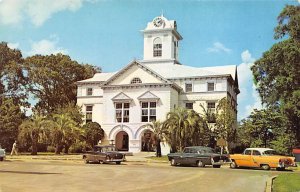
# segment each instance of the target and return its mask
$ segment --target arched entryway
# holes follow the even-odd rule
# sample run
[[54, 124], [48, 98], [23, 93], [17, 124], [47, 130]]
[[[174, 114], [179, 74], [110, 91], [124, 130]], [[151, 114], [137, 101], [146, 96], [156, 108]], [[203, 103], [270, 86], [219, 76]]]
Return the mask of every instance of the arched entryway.
[[151, 152], [155, 151], [155, 140], [154, 133], [150, 130], [145, 130], [141, 135], [141, 151], [151, 151]]
[[116, 134], [115, 143], [116, 148], [120, 151], [128, 151], [129, 149], [129, 138], [128, 134], [124, 131], [121, 131]]

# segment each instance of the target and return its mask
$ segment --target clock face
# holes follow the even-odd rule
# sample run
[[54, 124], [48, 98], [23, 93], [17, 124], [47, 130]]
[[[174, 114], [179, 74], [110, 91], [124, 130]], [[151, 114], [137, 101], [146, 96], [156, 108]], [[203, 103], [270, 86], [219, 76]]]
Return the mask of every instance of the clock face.
[[153, 23], [155, 27], [159, 27], [163, 25], [164, 21], [161, 17], [156, 17], [153, 21]]

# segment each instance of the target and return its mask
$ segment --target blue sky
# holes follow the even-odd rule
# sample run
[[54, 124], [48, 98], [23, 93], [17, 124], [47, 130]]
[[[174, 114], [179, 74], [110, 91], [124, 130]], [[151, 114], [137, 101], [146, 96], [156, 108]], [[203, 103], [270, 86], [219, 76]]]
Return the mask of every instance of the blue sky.
[[0, 0], [0, 41], [7, 41], [10, 47], [20, 49], [25, 57], [36, 54], [48, 54], [61, 52], [70, 55], [72, 59], [76, 60], [81, 63], [87, 63], [101, 67], [105, 73], [119, 70], [134, 59], [142, 59], [143, 53], [143, 37], [141, 32], [152, 19], [162, 13], [168, 19], [177, 21], [178, 29], [183, 38], [180, 44], [179, 59], [182, 64], [191, 66], [200, 67], [224, 65], [238, 65], [239, 79], [241, 93], [238, 97], [238, 113], [239, 119], [247, 117], [253, 108], [260, 108], [260, 101], [253, 85], [251, 73], [249, 68], [255, 60], [260, 58], [263, 52], [267, 50], [276, 42], [273, 38], [273, 30], [276, 25], [276, 19], [279, 14], [286, 4], [299, 5], [298, 1], [292, 0], [156, 0], [42, 0]]

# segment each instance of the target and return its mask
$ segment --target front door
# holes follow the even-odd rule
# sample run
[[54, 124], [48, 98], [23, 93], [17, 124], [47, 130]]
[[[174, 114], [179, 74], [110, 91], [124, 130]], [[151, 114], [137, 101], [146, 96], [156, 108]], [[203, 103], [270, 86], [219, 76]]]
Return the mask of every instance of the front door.
[[128, 134], [124, 131], [121, 131], [116, 135], [115, 146], [116, 147], [118, 151], [128, 151], [129, 149], [129, 138]]

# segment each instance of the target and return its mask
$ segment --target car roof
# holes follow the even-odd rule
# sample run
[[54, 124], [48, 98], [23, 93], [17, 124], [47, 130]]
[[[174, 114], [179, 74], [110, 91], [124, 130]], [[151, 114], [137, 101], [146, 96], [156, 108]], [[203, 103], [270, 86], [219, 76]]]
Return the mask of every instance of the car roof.
[[244, 150], [256, 150], [262, 152], [269, 150], [273, 150], [275, 149], [267, 148], [247, 148]]
[[93, 147], [101, 148], [114, 147], [116, 146], [112, 145], [96, 145]]
[[188, 148], [201, 149], [212, 149], [212, 148], [204, 146], [188, 146], [190, 147], [186, 147], [184, 148]]

